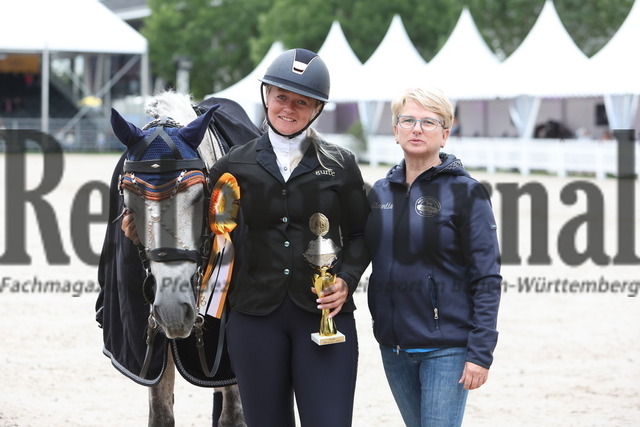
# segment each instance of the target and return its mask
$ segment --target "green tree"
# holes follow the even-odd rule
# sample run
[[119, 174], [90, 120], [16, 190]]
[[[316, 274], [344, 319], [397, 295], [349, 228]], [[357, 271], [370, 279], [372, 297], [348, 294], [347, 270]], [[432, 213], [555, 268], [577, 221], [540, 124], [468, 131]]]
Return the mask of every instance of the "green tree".
[[303, 4], [298, 0], [274, 0], [270, 9], [261, 15], [258, 22], [259, 36], [252, 41], [252, 50], [254, 57], [267, 50], [274, 41], [281, 41], [286, 48], [303, 47], [315, 51], [319, 49], [329, 30], [334, 18], [334, 13], [339, 2], [335, 0], [306, 0]]
[[[348, 30], [353, 40], [353, 49], [363, 62], [367, 60], [377, 47], [388, 29], [394, 15], [399, 14], [410, 39], [423, 58], [428, 61], [436, 54], [438, 50], [445, 42], [454, 27], [461, 8], [455, 0], [431, 0], [418, 2], [405, 0], [398, 0], [391, 2], [387, 0], [371, 0], [369, 1], [358, 1], [354, 7], [353, 15], [349, 21]], [[402, 58], [394, 58], [398, 65], [402, 66]]]
[[193, 65], [190, 75], [191, 90], [195, 98], [200, 99], [206, 95], [222, 89], [241, 79], [255, 67], [257, 60], [252, 59], [250, 52], [250, 39], [258, 36], [257, 23], [258, 17], [270, 7], [270, 2], [261, 0], [149, 0], [148, 4], [153, 13], [145, 20], [142, 32], [148, 39], [150, 47], [150, 59], [153, 73], [170, 84], [174, 83], [177, 69], [176, 58], [182, 55], [190, 59]]
[[[504, 58], [510, 55], [522, 42], [533, 26], [544, 5], [545, 0], [493, 0], [489, 2], [482, 0], [467, 0], [466, 3], [483, 37], [498, 56]], [[635, 0], [555, 0], [554, 5], [563, 24], [578, 46], [587, 56], [591, 56], [606, 44], [625, 19], [632, 5]]]
[[592, 56], [608, 42], [625, 20], [635, 0], [556, 0], [554, 4], [563, 23], [576, 43], [587, 56]]
[[307, 0], [301, 8], [299, 0], [275, 0], [271, 9], [260, 18], [260, 37], [253, 43], [257, 50], [262, 51], [275, 40], [280, 40], [288, 47], [301, 46], [314, 50], [320, 48], [334, 20], [338, 20], [352, 49], [362, 62], [366, 61], [382, 40], [395, 14], [401, 15], [403, 22], [411, 39], [420, 53], [427, 59], [434, 55], [438, 48], [442, 46], [455, 24], [461, 8], [455, 0], [432, 0], [417, 2], [409, 0], [397, 0], [393, 2], [386, 0], [356, 0], [348, 2], [332, 0]]
[[[282, 41], [285, 47], [304, 47], [317, 51], [323, 43], [334, 20], [338, 20], [352, 49], [362, 62], [366, 61], [377, 47], [384, 36], [394, 14], [399, 14], [411, 40], [425, 60], [429, 61], [445, 43], [454, 27], [464, 4], [468, 7], [483, 37], [498, 56], [504, 58], [513, 53], [531, 29], [544, 5], [544, 0], [465, 0], [461, 2], [454, 0], [394, 0], [355, 0], [349, 1], [331, 0], [182, 0], [147, 0], [152, 12], [141, 32], [149, 39], [152, 72], [171, 84], [176, 78], [176, 58], [181, 55], [190, 58], [193, 63], [191, 74], [191, 90], [196, 98], [224, 89], [247, 75], [264, 56], [274, 41]], [[556, 0], [555, 4], [562, 22], [579, 47], [590, 56], [602, 48], [623, 22], [635, 0]], [[403, 58], [390, 58], [401, 67]]]
[[544, 0], [494, 0], [489, 2], [482, 0], [467, 0], [467, 4], [471, 14], [480, 32], [491, 49], [501, 58], [507, 57], [519, 46], [533, 26], [544, 5]]

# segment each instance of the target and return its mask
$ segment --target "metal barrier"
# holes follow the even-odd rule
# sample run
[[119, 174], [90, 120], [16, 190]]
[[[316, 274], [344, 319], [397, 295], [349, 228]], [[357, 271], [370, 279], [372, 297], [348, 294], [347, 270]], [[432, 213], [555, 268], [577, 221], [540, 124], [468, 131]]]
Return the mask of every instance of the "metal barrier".
[[[64, 151], [73, 152], [100, 152], [123, 151], [124, 147], [113, 134], [110, 123], [107, 119], [99, 119], [88, 117], [78, 120], [72, 128], [66, 129], [70, 119], [49, 119], [50, 134], [60, 145]], [[2, 128], [12, 130], [29, 130], [40, 131], [41, 127], [41, 123], [40, 119], [28, 118], [13, 118], [3, 117]], [[37, 151], [41, 149], [34, 141], [27, 144], [26, 150], [30, 151], [34, 150]], [[5, 144], [0, 136], [0, 152], [6, 152]]]

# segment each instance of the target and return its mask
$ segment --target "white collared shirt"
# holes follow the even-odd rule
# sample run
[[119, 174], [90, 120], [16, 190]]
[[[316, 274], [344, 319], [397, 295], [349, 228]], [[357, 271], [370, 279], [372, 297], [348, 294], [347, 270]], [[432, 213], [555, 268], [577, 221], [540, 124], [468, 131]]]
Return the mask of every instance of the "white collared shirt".
[[282, 176], [286, 182], [295, 168], [300, 162], [308, 145], [309, 144], [303, 144], [307, 136], [305, 132], [295, 137], [290, 139], [277, 134], [269, 127], [268, 130], [269, 134], [269, 138], [275, 153], [277, 159], [277, 163]]

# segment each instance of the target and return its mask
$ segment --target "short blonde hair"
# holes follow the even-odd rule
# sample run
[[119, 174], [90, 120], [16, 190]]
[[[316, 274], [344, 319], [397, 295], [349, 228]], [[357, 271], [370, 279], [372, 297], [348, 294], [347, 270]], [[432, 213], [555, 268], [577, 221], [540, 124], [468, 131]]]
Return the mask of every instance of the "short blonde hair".
[[436, 88], [410, 88], [405, 90], [402, 94], [393, 100], [391, 104], [392, 116], [392, 125], [397, 124], [397, 118], [404, 106], [410, 101], [414, 102], [422, 107], [439, 115], [443, 122], [443, 129], [450, 129], [453, 123], [454, 117], [454, 109], [453, 105], [447, 96], [440, 90]]

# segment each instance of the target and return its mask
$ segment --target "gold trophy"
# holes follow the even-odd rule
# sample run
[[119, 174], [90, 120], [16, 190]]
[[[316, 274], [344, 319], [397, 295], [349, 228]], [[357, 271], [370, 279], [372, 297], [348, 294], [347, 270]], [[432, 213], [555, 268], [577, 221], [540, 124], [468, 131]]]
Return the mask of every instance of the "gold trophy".
[[[329, 230], [329, 221], [327, 217], [320, 213], [315, 213], [310, 217], [309, 224], [310, 229], [317, 237], [317, 239], [310, 241], [307, 249], [303, 254], [306, 260], [318, 270], [318, 274], [314, 274], [313, 279], [313, 284], [318, 296], [327, 288], [331, 286], [335, 283], [336, 276], [328, 272], [332, 267], [337, 258], [337, 253], [341, 249], [330, 239], [326, 239], [323, 237]], [[319, 332], [310, 334], [312, 339], [317, 345], [324, 345], [344, 342], [346, 338], [343, 334], [337, 331], [333, 318], [328, 317], [330, 309], [322, 309], [321, 319]]]

